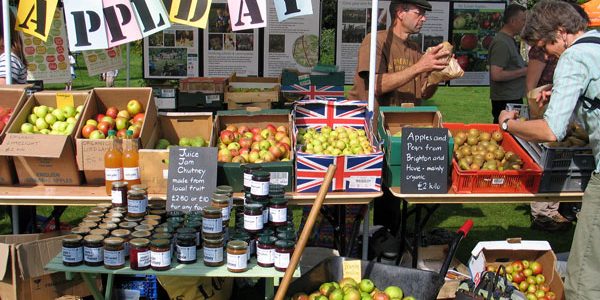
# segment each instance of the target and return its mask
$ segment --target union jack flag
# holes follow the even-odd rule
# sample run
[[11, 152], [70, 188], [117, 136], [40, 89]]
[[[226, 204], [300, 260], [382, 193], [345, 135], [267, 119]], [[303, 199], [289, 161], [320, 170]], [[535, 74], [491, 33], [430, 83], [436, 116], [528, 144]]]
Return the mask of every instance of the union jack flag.
[[319, 128], [326, 125], [332, 128], [339, 126], [365, 128], [366, 122], [366, 109], [367, 103], [363, 101], [349, 100], [331, 101], [319, 100], [296, 101], [295, 110], [295, 123], [298, 128], [310, 127]]
[[340, 100], [344, 98], [344, 86], [329, 85], [323, 86], [313, 85], [305, 86], [297, 84], [293, 84], [291, 85], [285, 85], [281, 88], [283, 93], [289, 93], [300, 94], [304, 95], [303, 99], [316, 99], [325, 100], [329, 98], [334, 98]]
[[371, 154], [361, 155], [339, 156], [315, 155], [302, 153], [298, 153], [296, 162], [297, 192], [318, 192], [324, 180], [327, 169], [330, 164], [335, 164], [337, 168], [331, 185], [329, 191], [370, 192], [381, 190], [381, 183], [383, 159], [383, 154], [380, 152]]

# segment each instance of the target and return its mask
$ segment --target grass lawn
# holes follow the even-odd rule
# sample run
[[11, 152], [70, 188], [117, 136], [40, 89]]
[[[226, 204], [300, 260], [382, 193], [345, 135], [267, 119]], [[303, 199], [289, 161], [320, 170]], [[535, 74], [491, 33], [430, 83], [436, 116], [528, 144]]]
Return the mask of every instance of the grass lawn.
[[[569, 251], [574, 229], [558, 234], [551, 234], [530, 229], [529, 204], [454, 204], [452, 205], [442, 205], [432, 217], [427, 228], [440, 227], [455, 231], [468, 218], [472, 218], [475, 224], [473, 230], [460, 246], [457, 257], [464, 262], [468, 257], [472, 248], [478, 241], [489, 240], [501, 240], [510, 237], [521, 237], [525, 239], [548, 240], [551, 244], [555, 252]], [[489, 91], [488, 87], [441, 87], [431, 100], [426, 101], [425, 105], [436, 105], [443, 114], [444, 121], [449, 122], [480, 123], [491, 123], [491, 109], [488, 97]], [[105, 85], [97, 76], [88, 76], [83, 58], [79, 56], [76, 71], [77, 76], [73, 84], [73, 89], [88, 89]], [[130, 86], [144, 86], [146, 82], [142, 79], [141, 52], [132, 47], [131, 64], [131, 77]], [[66, 210], [61, 220], [76, 226], [89, 208], [71, 207]], [[0, 233], [10, 233], [10, 219], [6, 216], [0, 219]], [[125, 70], [121, 70], [116, 81], [116, 86], [125, 87]], [[48, 215], [52, 208], [40, 206], [37, 210], [39, 215]], [[64, 84], [48, 84], [46, 89], [64, 89]]]

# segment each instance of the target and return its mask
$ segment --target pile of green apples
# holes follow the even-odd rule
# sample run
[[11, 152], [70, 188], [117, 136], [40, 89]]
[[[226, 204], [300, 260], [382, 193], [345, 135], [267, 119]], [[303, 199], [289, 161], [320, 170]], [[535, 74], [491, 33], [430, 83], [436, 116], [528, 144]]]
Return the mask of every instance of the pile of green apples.
[[411, 296], [405, 296], [402, 289], [397, 286], [388, 286], [383, 291], [378, 289], [370, 279], [363, 279], [357, 283], [353, 278], [345, 278], [338, 282], [329, 282], [321, 284], [318, 291], [316, 291], [308, 295], [303, 293], [300, 293], [293, 295], [292, 300], [415, 300], [415, 298]]
[[366, 134], [365, 130], [361, 129], [357, 129], [350, 127], [337, 127], [334, 129], [326, 125], [318, 130], [314, 128], [302, 128], [298, 129], [297, 139], [299, 144], [302, 145], [302, 151], [309, 154], [330, 155], [336, 156], [345, 155], [352, 155], [369, 154], [374, 152], [373, 148]]
[[[178, 146], [185, 147], [205, 147], [209, 146], [205, 139], [201, 136], [197, 136], [192, 138], [187, 137], [183, 137], [179, 139]], [[169, 140], [162, 138], [164, 139], [159, 139], [155, 147], [155, 149], [166, 149], [170, 147], [168, 146], [172, 146], [169, 141]]]
[[40, 105], [34, 107], [28, 116], [27, 121], [21, 125], [21, 133], [30, 134], [70, 135], [73, 131], [83, 109], [83, 104], [75, 108], [75, 107], [68, 105], [61, 108], [56, 108], [44, 105]]

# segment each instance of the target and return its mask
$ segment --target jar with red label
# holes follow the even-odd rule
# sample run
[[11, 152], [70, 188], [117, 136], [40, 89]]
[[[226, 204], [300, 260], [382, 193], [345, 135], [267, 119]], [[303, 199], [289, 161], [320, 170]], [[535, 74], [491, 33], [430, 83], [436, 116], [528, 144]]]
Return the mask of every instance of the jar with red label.
[[140, 271], [149, 269], [151, 262], [151, 252], [149, 246], [150, 240], [146, 238], [135, 238], [130, 241], [130, 267], [132, 270], [136, 270]]
[[274, 237], [270, 236], [266, 236], [262, 235], [264, 236], [259, 236], [257, 244], [257, 264], [262, 267], [274, 267], [275, 247], [275, 242], [278, 240]]

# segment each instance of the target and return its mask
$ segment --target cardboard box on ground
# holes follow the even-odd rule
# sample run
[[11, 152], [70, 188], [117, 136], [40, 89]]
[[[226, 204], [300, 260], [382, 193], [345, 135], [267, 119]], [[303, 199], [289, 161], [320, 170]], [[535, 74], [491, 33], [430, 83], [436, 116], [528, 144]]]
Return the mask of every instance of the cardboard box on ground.
[[111, 145], [113, 140], [102, 139], [100, 140], [92, 140], [83, 138], [81, 131], [87, 120], [93, 118], [100, 113], [105, 113], [108, 107], [116, 107], [120, 110], [125, 110], [128, 102], [133, 99], [138, 100], [142, 106], [142, 111], [145, 115], [139, 141], [142, 148], [148, 144], [151, 135], [156, 125], [157, 111], [152, 94], [152, 88], [96, 88], [92, 90], [88, 104], [82, 113], [76, 135], [77, 166], [80, 171], [83, 171], [88, 184], [99, 185], [104, 185], [104, 155]]
[[472, 251], [468, 264], [471, 275], [475, 282], [478, 283], [482, 272], [486, 270], [487, 266], [492, 266], [497, 267], [500, 265], [507, 265], [517, 260], [539, 261], [542, 264], [545, 281], [550, 287], [550, 291], [555, 292], [557, 300], [565, 300], [563, 283], [556, 269], [557, 259], [550, 245], [547, 241], [527, 241], [519, 239], [510, 239], [505, 241], [499, 241], [479, 242]]
[[[44, 266], [62, 250], [62, 237], [56, 232], [44, 234], [4, 235], [0, 236], [0, 299], [6, 300], [29, 299], [43, 300], [50, 299], [55, 299], [64, 295], [86, 296], [91, 294], [82, 278], [78, 275], [71, 280], [67, 280], [63, 272], [52, 273], [44, 270]], [[97, 286], [101, 286], [99, 278], [96, 282]]]
[[[27, 99], [26, 94], [24, 89], [30, 85], [17, 86], [19, 87], [9, 86], [0, 86], [0, 106], [6, 108], [13, 108], [13, 113], [8, 122], [0, 133], [0, 143], [2, 143], [5, 134], [8, 130], [9, 127], [13, 122], [24, 103]], [[0, 185], [12, 185], [17, 177], [12, 158], [8, 156], [0, 156]]]
[[167, 194], [168, 165], [165, 160], [169, 158], [169, 149], [154, 149], [159, 139], [167, 139], [171, 145], [177, 146], [180, 139], [184, 137], [189, 138], [200, 136], [204, 138], [207, 146], [211, 145], [213, 139], [213, 120], [212, 113], [158, 113], [158, 123], [147, 145], [147, 149], [140, 149], [139, 153], [140, 171], [142, 183], [148, 185], [148, 192], [152, 194]]
[[[23, 123], [27, 122], [27, 118], [35, 106], [43, 105], [57, 107], [57, 92], [43, 92], [34, 93], [25, 103], [12, 123], [0, 148], [6, 154], [13, 156], [20, 185], [80, 185], [81, 179], [75, 162], [74, 141], [76, 129], [69, 135], [22, 134], [20, 128]], [[90, 92], [81, 92], [69, 92], [73, 97], [74, 107], [85, 105]], [[81, 116], [77, 124], [81, 123]]]

